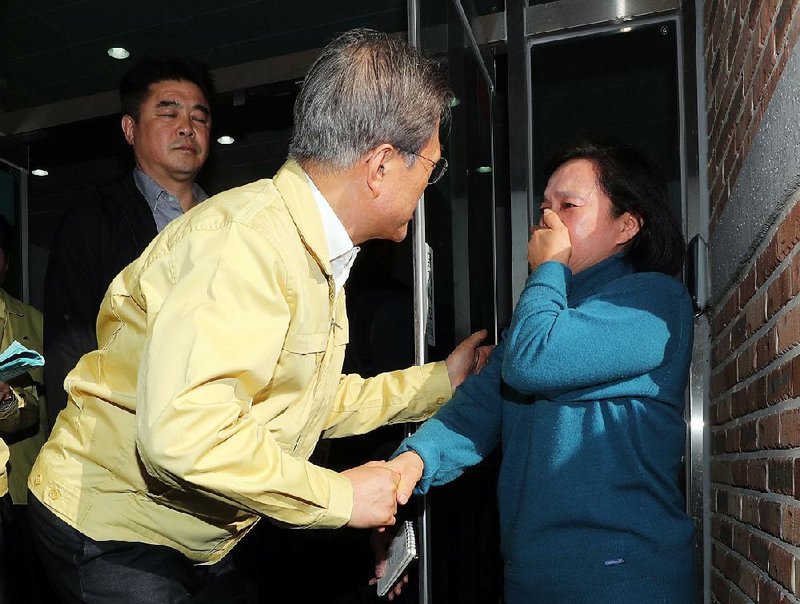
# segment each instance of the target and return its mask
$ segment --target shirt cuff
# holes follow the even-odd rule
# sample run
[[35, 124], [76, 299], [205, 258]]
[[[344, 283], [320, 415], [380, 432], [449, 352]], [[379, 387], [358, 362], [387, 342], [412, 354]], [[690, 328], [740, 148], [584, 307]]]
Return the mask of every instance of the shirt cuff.
[[340, 528], [349, 522], [352, 514], [354, 494], [351, 482], [347, 477], [340, 473], [326, 470], [329, 478], [329, 501], [327, 510], [323, 516], [308, 528]]

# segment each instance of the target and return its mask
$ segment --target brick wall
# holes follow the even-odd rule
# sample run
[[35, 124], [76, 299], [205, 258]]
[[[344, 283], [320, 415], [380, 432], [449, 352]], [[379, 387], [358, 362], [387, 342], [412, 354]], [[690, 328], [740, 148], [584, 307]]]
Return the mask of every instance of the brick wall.
[[718, 602], [795, 602], [788, 596], [800, 594], [800, 407], [800, 296], [800, 204], [796, 205], [763, 242], [743, 280], [724, 298], [712, 320], [712, 366], [710, 418], [711, 428], [712, 595]]
[[[711, 374], [709, 414], [711, 441], [711, 601], [716, 602], [800, 602], [800, 379], [800, 227], [800, 192], [796, 192], [764, 237], [751, 243], [755, 252], [746, 264], [742, 276], [712, 308]], [[709, 173], [712, 231], [726, 218], [723, 212], [741, 170], [753, 140], [759, 130], [764, 113], [794, 48], [800, 26], [800, 0], [706, 0], [704, 22], [709, 140]], [[800, 111], [796, 117], [800, 131]]]
[[704, 13], [707, 120], [709, 131], [709, 177], [712, 229], [729, 196], [773, 92], [800, 31], [800, 20], [797, 15], [800, 0], [706, 0]]

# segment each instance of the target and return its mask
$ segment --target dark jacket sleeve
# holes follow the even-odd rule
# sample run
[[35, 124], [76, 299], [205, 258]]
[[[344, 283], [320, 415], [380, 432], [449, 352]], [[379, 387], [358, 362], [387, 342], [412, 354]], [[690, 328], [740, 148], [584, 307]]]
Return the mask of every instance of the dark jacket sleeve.
[[45, 281], [44, 314], [44, 334], [45, 376], [48, 398], [49, 421], [51, 429], [58, 414], [67, 405], [67, 396], [63, 386], [64, 378], [75, 366], [82, 356], [97, 348], [96, 329], [97, 313], [108, 286], [118, 272], [139, 255], [156, 234], [155, 224], [148, 206], [129, 175], [121, 182], [68, 212], [57, 232], [50, 254]]

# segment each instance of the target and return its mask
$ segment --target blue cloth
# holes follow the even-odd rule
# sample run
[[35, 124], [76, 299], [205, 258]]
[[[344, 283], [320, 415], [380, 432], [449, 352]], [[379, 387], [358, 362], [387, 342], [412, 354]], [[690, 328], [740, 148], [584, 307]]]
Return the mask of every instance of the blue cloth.
[[661, 273], [637, 273], [619, 256], [614, 256], [576, 275], [559, 262], [544, 262], [528, 279], [509, 327], [481, 373], [466, 380], [450, 402], [399, 447], [397, 454], [412, 449], [422, 457], [426, 468], [417, 492], [451, 481], [483, 458], [501, 441], [503, 454], [498, 485], [502, 553], [505, 561], [505, 592], [507, 603], [680, 603], [693, 601], [693, 525], [685, 512], [677, 474], [685, 444], [684, 397], [693, 339], [692, 305], [685, 289], [678, 281]]

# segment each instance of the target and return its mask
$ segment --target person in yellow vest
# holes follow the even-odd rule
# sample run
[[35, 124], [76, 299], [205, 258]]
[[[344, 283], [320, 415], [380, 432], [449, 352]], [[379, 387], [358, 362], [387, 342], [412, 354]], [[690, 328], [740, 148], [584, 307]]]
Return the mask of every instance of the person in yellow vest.
[[[19, 600], [24, 589], [25, 601], [38, 601], [38, 582], [28, 580], [37, 561], [30, 541], [27, 520], [27, 479], [36, 456], [47, 438], [47, 416], [44, 392], [44, 374], [40, 367], [6, 382], [0, 381], [0, 495], [3, 499], [1, 539], [9, 550], [3, 558], [10, 562], [3, 565], [4, 580], [0, 577], [0, 586], [4, 583], [14, 601]], [[4, 350], [16, 340], [28, 348], [42, 352], [43, 315], [36, 309], [16, 299], [2, 288], [9, 266], [9, 249], [12, 236], [11, 228], [5, 217], [0, 216], [0, 351]]]

